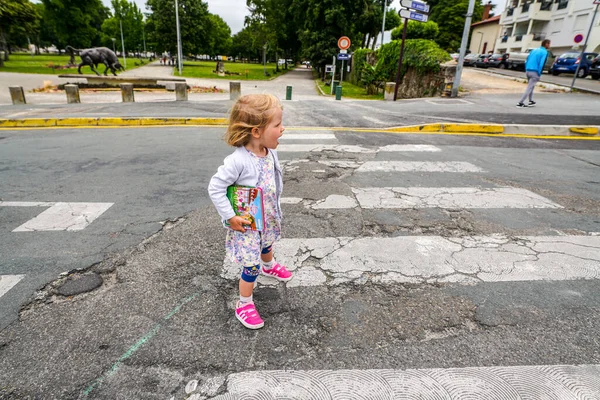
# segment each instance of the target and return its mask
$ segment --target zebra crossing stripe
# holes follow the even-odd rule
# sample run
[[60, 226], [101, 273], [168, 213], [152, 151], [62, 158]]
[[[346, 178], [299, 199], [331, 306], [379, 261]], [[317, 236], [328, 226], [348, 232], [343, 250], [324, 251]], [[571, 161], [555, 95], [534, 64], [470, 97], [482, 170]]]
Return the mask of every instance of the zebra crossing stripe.
[[369, 209], [384, 208], [396, 208], [400, 209], [411, 208], [486, 208], [564, 208], [549, 200], [526, 189], [506, 187], [498, 188], [450, 187], [445, 188], [405, 187], [397, 187], [395, 188], [352, 188], [360, 207]]
[[[398, 283], [445, 283], [449, 282], [468, 283], [514, 281], [600, 279], [600, 234], [585, 236], [525, 236], [509, 237], [502, 235], [459, 237], [423, 236], [377, 237], [358, 237], [292, 238], [280, 240], [275, 247], [276, 259], [294, 272], [294, 278], [286, 283], [287, 287], [300, 287], [324, 285], [379, 283], [383, 284]], [[225, 259], [222, 276], [231, 280], [239, 278], [239, 267]], [[259, 282], [266, 285], [277, 284], [270, 278], [260, 276]]]
[[297, 370], [253, 371], [229, 374], [226, 379], [227, 385], [227, 392], [210, 398], [217, 400], [228, 400], [252, 398], [267, 400], [284, 398], [305, 399], [361, 399], [365, 398], [385, 400], [423, 398], [441, 400], [476, 399], [597, 399], [600, 392], [600, 365], [547, 365], [541, 366], [477, 367], [438, 369], [376, 370]]
[[21, 280], [23, 279], [25, 275], [0, 275], [0, 297], [1, 297], [5, 294]]
[[37, 216], [13, 230], [13, 232], [53, 231], [79, 231], [86, 227], [107, 210], [115, 203], [82, 203], [72, 202], [68, 203], [62, 202], [57, 202]]
[[367, 161], [360, 166], [355, 172], [447, 172], [456, 173], [477, 172], [475, 173], [485, 172], [480, 168], [468, 162], [456, 161], [445, 162], [417, 161]]
[[[436, 146], [428, 145], [389, 145], [373, 149], [355, 145], [314, 144], [282, 144], [277, 147], [277, 152], [319, 152], [328, 151], [341, 152], [358, 153], [373, 154], [379, 152], [439, 152], [442, 150]], [[281, 137], [288, 140], [309, 139], [308, 135], [285, 135]], [[327, 139], [335, 139], [334, 134], [333, 137]]]

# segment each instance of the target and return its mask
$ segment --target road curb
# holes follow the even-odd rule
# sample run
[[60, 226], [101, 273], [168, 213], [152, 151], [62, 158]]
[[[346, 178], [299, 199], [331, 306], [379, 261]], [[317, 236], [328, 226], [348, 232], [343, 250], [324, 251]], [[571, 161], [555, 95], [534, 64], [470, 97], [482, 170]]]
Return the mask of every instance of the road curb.
[[141, 126], [164, 125], [226, 125], [228, 120], [225, 118], [196, 118], [174, 117], [157, 118], [153, 117], [88, 117], [81, 118], [37, 118], [15, 119], [0, 119], [0, 128], [4, 128], [25, 127], [29, 128], [36, 127], [64, 127], [103, 126], [107, 127], [112, 126]]
[[600, 129], [596, 126], [567, 126], [545, 125], [528, 125], [508, 124], [504, 125], [496, 124], [487, 124], [453, 123], [449, 124], [441, 123], [434, 123], [430, 124], [407, 126], [389, 128], [385, 131], [404, 133], [413, 133], [417, 132], [430, 133], [478, 134], [502, 135], [503, 134], [511, 135], [540, 136], [548, 137], [555, 136], [573, 136], [578, 137], [598, 135]]

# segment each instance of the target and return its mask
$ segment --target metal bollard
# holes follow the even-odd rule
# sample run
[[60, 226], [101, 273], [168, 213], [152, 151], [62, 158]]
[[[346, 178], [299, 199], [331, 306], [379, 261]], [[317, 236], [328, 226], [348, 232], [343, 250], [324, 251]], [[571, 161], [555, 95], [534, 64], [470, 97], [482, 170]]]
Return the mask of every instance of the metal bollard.
[[286, 100], [292, 100], [292, 86], [287, 86], [286, 89]]
[[342, 94], [342, 86], [340, 85], [336, 87], [335, 94], [335, 99], [337, 100], [341, 100]]
[[135, 102], [134, 97], [133, 84], [131, 83], [122, 83], [121, 85], [120, 83], [122, 98], [123, 103], [127, 102]]
[[9, 88], [13, 105], [26, 104], [26, 102], [24, 92], [22, 87], [20, 86], [13, 86]]
[[67, 102], [68, 104], [75, 103], [80, 103], [80, 96], [78, 88], [78, 85], [74, 84], [67, 84], [63, 87], [65, 87], [65, 91], [67, 96]]
[[231, 81], [230, 84], [230, 100], [237, 100], [241, 95], [241, 82], [237, 82]]
[[185, 82], [177, 82], [175, 83], [176, 101], [186, 101], [188, 100], [188, 96], [187, 85]]

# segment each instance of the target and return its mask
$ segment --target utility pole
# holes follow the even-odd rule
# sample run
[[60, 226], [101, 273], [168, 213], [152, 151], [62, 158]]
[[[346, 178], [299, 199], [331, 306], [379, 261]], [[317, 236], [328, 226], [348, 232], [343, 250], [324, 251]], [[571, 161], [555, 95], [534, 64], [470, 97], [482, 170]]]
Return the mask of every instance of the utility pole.
[[386, 18], [387, 6], [387, 0], [383, 0], [384, 10], [382, 27], [381, 34], [381, 46], [383, 46], [384, 42], [385, 23]]
[[125, 70], [127, 68], [126, 61], [126, 54], [124, 44], [124, 40], [122, 24], [122, 17], [121, 17], [120, 21], [120, 25], [122, 44], [122, 50], [124, 62], [124, 66]]
[[470, 0], [469, 2], [468, 9], [465, 22], [459, 55], [457, 68], [456, 72], [451, 93], [451, 97], [457, 97], [460, 84], [461, 76], [463, 67], [463, 63], [467, 45], [470, 28], [474, 7], [475, 0]]
[[178, 55], [177, 57], [179, 74], [181, 77], [182, 73], [182, 54], [181, 41], [180, 28], [179, 21], [178, 4], [178, 0], [175, 0], [176, 23], [177, 35], [177, 43]]

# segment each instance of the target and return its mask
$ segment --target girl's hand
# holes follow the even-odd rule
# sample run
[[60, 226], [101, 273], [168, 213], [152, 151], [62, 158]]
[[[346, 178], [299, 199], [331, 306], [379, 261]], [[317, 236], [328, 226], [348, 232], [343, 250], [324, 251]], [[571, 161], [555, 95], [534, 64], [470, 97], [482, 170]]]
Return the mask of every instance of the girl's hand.
[[246, 219], [239, 216], [234, 216], [228, 220], [231, 229], [237, 231], [244, 233], [247, 232], [243, 225], [249, 225], [252, 223]]

